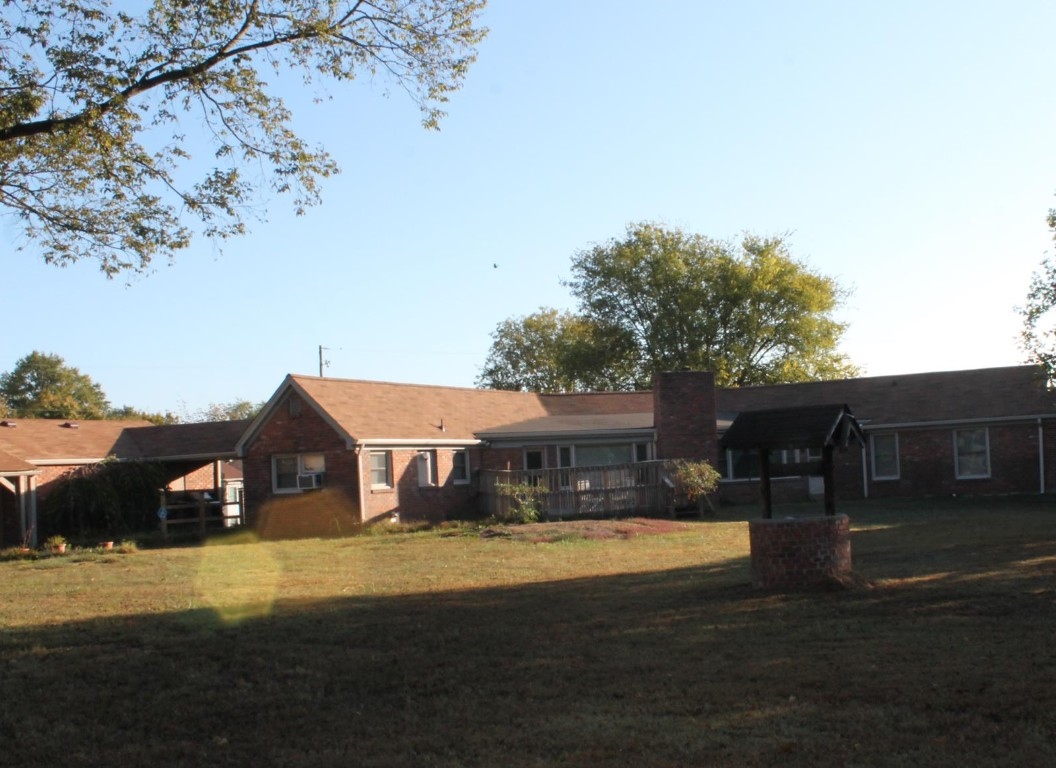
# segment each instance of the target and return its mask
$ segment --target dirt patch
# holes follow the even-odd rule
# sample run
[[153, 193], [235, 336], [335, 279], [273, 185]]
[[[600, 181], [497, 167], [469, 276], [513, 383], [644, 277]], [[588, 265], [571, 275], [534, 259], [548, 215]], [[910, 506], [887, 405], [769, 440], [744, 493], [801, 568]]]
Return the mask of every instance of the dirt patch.
[[615, 520], [584, 520], [538, 523], [513, 526], [492, 526], [481, 532], [481, 536], [487, 538], [499, 537], [543, 543], [574, 539], [598, 540], [607, 539], [627, 539], [645, 535], [662, 534], [688, 530], [688, 524], [671, 520], [644, 518], [631, 518]]

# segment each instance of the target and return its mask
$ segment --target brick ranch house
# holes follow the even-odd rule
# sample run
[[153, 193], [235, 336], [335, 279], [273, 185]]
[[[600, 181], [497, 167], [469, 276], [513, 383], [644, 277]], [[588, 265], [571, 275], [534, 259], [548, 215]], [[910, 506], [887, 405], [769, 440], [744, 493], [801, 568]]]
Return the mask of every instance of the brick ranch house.
[[[437, 519], [473, 508], [481, 471], [623, 463], [678, 456], [715, 457], [716, 441], [711, 374], [660, 374], [653, 392], [544, 394], [322, 378], [289, 375], [238, 442], [244, 470], [246, 518], [251, 523], [284, 507], [300, 512], [297, 497], [325, 488], [329, 512], [350, 525], [388, 519]], [[668, 425], [658, 438], [654, 422]]]
[[[848, 405], [865, 432], [866, 444], [859, 449], [836, 453], [835, 492], [841, 499], [1044, 493], [1056, 490], [1056, 394], [1047, 388], [1043, 371], [1030, 365], [972, 370], [858, 378], [843, 380], [716, 390], [720, 432], [741, 412], [812, 406], [836, 402]], [[813, 446], [791, 446], [770, 456], [776, 498], [803, 499], [820, 494], [817, 476], [818, 453]], [[724, 500], [744, 501], [757, 499], [758, 458], [749, 452], [726, 451], [721, 457]]]
[[210, 491], [223, 488], [230, 463], [236, 459], [235, 444], [247, 425], [247, 421], [155, 426], [144, 420], [8, 419], [0, 420], [0, 546], [11, 546], [25, 540], [36, 541], [38, 506], [61, 480], [80, 468], [101, 463], [109, 458], [127, 461], [152, 461], [163, 465], [167, 487], [182, 491]]
[[[1052, 492], [1056, 483], [1056, 402], [1037, 367], [1022, 366], [729, 389], [715, 388], [710, 373], [660, 373], [651, 391], [554, 395], [322, 378], [288, 375], [254, 421], [162, 426], [126, 421], [7, 420], [0, 422], [0, 546], [11, 546], [36, 529], [37, 506], [57, 481], [80, 466], [107, 459], [160, 461], [169, 469], [168, 485], [176, 490], [219, 490], [242, 459], [247, 522], [258, 524], [267, 509], [285, 508], [295, 517], [322, 505], [351, 524], [390, 519], [439, 519], [478, 506], [483, 474], [509, 470], [526, 477], [544, 471], [652, 463], [671, 458], [705, 458], [717, 466], [724, 477], [718, 494], [723, 502], [755, 503], [759, 499], [758, 458], [752, 452], [720, 450], [720, 438], [739, 413], [838, 403], [847, 405], [864, 429], [865, 445], [836, 454], [835, 484], [838, 498], [938, 496]], [[776, 501], [821, 497], [819, 447], [792, 444], [770, 454], [772, 489]]]
[[[836, 403], [848, 405], [868, 438], [861, 448], [836, 453], [836, 496], [846, 498], [1049, 492], [1056, 481], [1056, 403], [1037, 368], [1022, 366], [731, 389], [715, 388], [711, 374], [691, 372], [661, 373], [648, 392], [560, 394], [554, 395], [295, 376], [289, 375], [239, 440], [238, 451], [244, 461], [247, 519], [252, 523], [266, 509], [304, 510], [293, 502], [321, 489], [328, 490], [327, 503], [352, 524], [388, 519], [438, 519], [471, 508], [480, 490], [480, 473], [496, 470], [539, 470], [622, 464], [677, 458], [703, 458], [712, 461], [724, 475], [718, 495], [726, 502], [754, 502], [759, 497], [757, 457], [750, 452], [720, 451], [719, 439], [740, 412]], [[820, 497], [820, 449], [804, 445], [777, 450], [771, 457], [774, 498], [780, 500]]]

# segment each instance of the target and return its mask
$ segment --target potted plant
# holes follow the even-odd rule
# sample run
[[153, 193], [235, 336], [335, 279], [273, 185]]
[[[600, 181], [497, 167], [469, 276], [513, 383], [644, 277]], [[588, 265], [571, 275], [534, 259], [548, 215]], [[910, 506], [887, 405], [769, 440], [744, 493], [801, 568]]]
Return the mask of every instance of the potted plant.
[[56, 534], [47, 539], [44, 544], [45, 548], [58, 554], [64, 554], [66, 550], [68, 543], [66, 539], [63, 536]]

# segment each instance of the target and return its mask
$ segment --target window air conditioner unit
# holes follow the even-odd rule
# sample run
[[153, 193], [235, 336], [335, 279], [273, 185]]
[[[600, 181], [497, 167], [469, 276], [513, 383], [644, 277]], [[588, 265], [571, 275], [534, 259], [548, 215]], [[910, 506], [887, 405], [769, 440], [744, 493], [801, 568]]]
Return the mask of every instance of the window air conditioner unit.
[[297, 477], [297, 487], [300, 489], [314, 489], [322, 487], [324, 475], [321, 473], [314, 473], [312, 474], [299, 474]]

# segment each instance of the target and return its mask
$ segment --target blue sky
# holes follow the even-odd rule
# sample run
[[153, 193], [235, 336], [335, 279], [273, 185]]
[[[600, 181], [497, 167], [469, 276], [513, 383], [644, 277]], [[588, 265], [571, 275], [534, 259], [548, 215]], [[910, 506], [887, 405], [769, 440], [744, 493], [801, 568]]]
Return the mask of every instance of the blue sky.
[[324, 203], [298, 219], [279, 198], [250, 235], [217, 251], [205, 240], [145, 279], [109, 282], [90, 263], [60, 270], [43, 264], [31, 250], [15, 252], [17, 228], [8, 220], [0, 231], [7, 248], [0, 372], [34, 349], [60, 355], [99, 383], [115, 406], [190, 412], [215, 402], [267, 399], [287, 373], [318, 373], [318, 346], [326, 346], [330, 376], [472, 387], [500, 321], [545, 307], [574, 308], [563, 280], [575, 251], [622, 235], [629, 223], [648, 220], [721, 239], [790, 232], [794, 256], [853, 291], [839, 317], [850, 325], [842, 348], [869, 376], [1022, 363], [1015, 306], [1023, 302], [1032, 272], [1054, 246], [1044, 215], [1056, 202], [1056, 103], [1051, 96], [1056, 60], [1056, 5], [1047, 1], [719, 2], [664, 0], [649, 4], [595, 0], [493, 1], [483, 20], [492, 29], [462, 90], [453, 96], [440, 133], [422, 130], [416, 106], [380, 80], [328, 91], [333, 99], [319, 106], [293, 88], [289, 97], [301, 135], [327, 146], [344, 170], [324, 184]]

